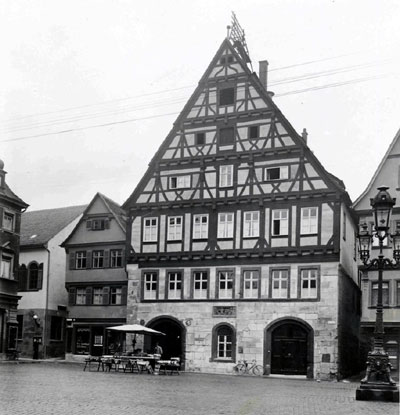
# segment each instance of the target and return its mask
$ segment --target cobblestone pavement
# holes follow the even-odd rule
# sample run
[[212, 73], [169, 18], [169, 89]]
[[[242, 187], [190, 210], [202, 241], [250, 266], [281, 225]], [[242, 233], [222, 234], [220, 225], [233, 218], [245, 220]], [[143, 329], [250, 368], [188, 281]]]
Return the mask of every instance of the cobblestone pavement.
[[82, 371], [83, 366], [78, 364], [48, 363], [0, 364], [0, 414], [34, 415], [117, 414], [142, 415], [179, 415], [184, 414], [203, 415], [235, 414], [240, 415], [307, 415], [322, 414], [326, 415], [369, 414], [399, 415], [399, 405], [394, 403], [355, 401], [356, 383], [336, 383], [289, 379], [183, 373], [179, 376], [152, 375], [111, 372]]

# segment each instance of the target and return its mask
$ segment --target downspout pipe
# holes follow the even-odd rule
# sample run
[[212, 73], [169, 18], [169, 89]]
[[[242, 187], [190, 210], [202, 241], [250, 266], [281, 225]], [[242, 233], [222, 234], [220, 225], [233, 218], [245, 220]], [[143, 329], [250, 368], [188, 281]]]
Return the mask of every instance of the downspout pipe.
[[50, 335], [47, 332], [48, 320], [47, 322], [48, 314], [49, 295], [50, 269], [50, 265], [51, 253], [46, 244], [46, 250], [48, 254], [46, 284], [46, 298], [44, 314], [43, 335], [43, 358], [46, 359], [47, 357], [47, 341], [51, 340], [50, 339]]

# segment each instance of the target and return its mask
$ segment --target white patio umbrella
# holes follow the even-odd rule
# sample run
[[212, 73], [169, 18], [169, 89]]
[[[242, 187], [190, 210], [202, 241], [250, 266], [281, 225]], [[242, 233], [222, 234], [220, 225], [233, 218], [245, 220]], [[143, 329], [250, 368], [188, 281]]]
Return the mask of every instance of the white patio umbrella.
[[165, 333], [155, 330], [139, 324], [126, 324], [128, 325], [124, 325], [109, 327], [107, 327], [107, 330], [113, 330], [121, 332], [136, 334], [155, 335], [165, 335]]

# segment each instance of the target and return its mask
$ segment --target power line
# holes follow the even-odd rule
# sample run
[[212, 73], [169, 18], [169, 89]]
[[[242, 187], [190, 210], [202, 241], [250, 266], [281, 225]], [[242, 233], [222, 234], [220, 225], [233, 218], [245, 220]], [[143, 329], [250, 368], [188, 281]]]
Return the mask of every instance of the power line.
[[[53, 135], [64, 134], [77, 131], [81, 131], [95, 128], [99, 128], [122, 124], [148, 119], [158, 118], [166, 116], [176, 115], [181, 112], [173, 112], [171, 113], [167, 113], [149, 116], [147, 117], [134, 118], [125, 120], [106, 123], [93, 125], [84, 127], [73, 128], [59, 131], [27, 136], [24, 136], [15, 138], [0, 140], [0, 142], [9, 142], [18, 141], [47, 136]], [[276, 94], [275, 97], [279, 97], [313, 91], [358, 83], [376, 79], [380, 79], [388, 76], [391, 74], [384, 74], [386, 75], [368, 77], [350, 80], [348, 81], [333, 83], [304, 89], [300, 90], [291, 91], [284, 93], [280, 94]]]

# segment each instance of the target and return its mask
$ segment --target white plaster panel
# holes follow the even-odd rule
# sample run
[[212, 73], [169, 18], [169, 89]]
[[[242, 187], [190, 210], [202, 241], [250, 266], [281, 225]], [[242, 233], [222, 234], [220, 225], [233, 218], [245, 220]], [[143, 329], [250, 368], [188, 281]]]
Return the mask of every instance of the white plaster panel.
[[139, 216], [134, 219], [132, 223], [132, 227], [131, 244], [135, 252], [140, 252], [141, 232], [141, 216]]
[[328, 188], [328, 187], [324, 181], [322, 180], [313, 180], [311, 181], [315, 189], [324, 189]]
[[231, 242], [231, 240], [229, 241], [218, 241], [218, 246], [219, 244], [220, 249], [233, 249], [233, 239]]
[[147, 184], [144, 190], [145, 191], [150, 191], [154, 188], [155, 180], [156, 179], [152, 178], [147, 182]]
[[333, 234], [333, 211], [330, 206], [326, 203], [324, 203], [323, 205], [322, 203], [321, 222], [321, 243], [322, 245], [326, 244]]
[[295, 246], [296, 244], [296, 234], [297, 236], [296, 228], [296, 224], [297, 218], [296, 216], [297, 206], [293, 205], [292, 208], [291, 218], [292, 220], [291, 245], [291, 246]]
[[159, 221], [159, 228], [160, 248], [160, 252], [164, 252], [165, 250], [166, 229], [166, 215], [161, 215]]
[[242, 232], [241, 227], [241, 210], [237, 210], [236, 215], [236, 236], [235, 245], [235, 249], [239, 249], [240, 248], [240, 244]]
[[275, 238], [271, 239], [271, 246], [274, 247], [283, 247], [288, 246], [288, 239], [287, 237], [285, 238]]
[[207, 242], [194, 242], [192, 245], [194, 251], [204, 251], [207, 245]]
[[155, 244], [144, 244], [143, 247], [143, 253], [152, 253], [157, 252], [157, 245]]
[[189, 251], [190, 247], [190, 243], [191, 225], [191, 214], [189, 213], [185, 213], [185, 219], [184, 217], [185, 222], [184, 231], [184, 249], [185, 251]]
[[268, 243], [270, 243], [270, 210], [269, 208], [265, 208], [265, 238]]
[[306, 237], [302, 236], [300, 239], [300, 245], [302, 246], [313, 245], [317, 245], [318, 240], [317, 236], [312, 236]]

